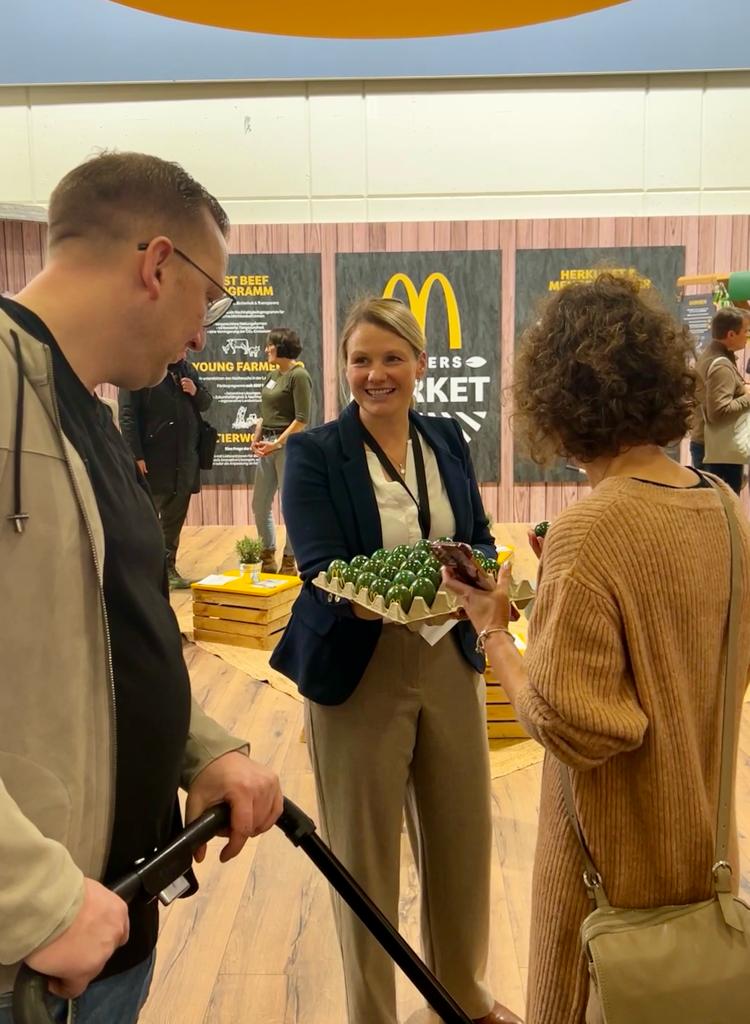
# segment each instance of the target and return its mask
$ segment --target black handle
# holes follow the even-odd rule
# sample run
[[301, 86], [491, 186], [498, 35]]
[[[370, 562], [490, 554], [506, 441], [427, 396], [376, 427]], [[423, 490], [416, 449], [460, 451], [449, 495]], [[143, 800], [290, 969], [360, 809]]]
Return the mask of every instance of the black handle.
[[[284, 797], [283, 811], [276, 824], [293, 844], [302, 849], [370, 931], [446, 1024], [472, 1024], [472, 1020], [455, 1001], [336, 857], [315, 833], [315, 825], [311, 818], [291, 801]], [[208, 811], [184, 830], [172, 843], [115, 885], [112, 889], [128, 902], [143, 891], [151, 898], [161, 890], [156, 887], [161, 882], [163, 886], [179, 877], [184, 871], [184, 855], [188, 856], [188, 866], [194, 850], [225, 828], [229, 820], [229, 806], [220, 805]], [[15, 1024], [53, 1024], [46, 1003], [48, 979], [23, 964], [18, 974], [13, 993], [13, 1015]]]
[[[164, 848], [113, 885], [111, 889], [127, 903], [142, 895], [149, 899], [155, 898], [163, 889], [181, 876], [191, 866], [193, 853], [202, 845], [214, 837], [228, 825], [230, 817], [229, 805], [221, 804], [211, 808], [189, 825]], [[12, 1011], [15, 1024], [53, 1024], [47, 1003], [49, 979], [23, 963], [15, 980], [12, 1002]]]

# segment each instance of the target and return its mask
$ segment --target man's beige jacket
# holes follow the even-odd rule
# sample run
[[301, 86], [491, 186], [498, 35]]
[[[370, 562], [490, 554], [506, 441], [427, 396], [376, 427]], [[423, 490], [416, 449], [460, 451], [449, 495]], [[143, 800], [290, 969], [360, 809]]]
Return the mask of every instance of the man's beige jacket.
[[[17, 962], [67, 928], [80, 908], [83, 877], [100, 878], [109, 856], [114, 802], [114, 694], [102, 581], [104, 540], [93, 491], [82, 461], [62, 433], [55, 397], [49, 349], [19, 328], [0, 310], [0, 815], [0, 994], [12, 988]], [[193, 700], [190, 735], [183, 762], [182, 784], [186, 787], [207, 764], [228, 751], [248, 747], [208, 718]]]

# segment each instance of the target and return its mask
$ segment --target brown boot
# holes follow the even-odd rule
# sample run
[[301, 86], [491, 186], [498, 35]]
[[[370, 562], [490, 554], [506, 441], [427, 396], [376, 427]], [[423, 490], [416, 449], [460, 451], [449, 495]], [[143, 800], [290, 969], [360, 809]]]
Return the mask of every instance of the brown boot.
[[266, 549], [261, 552], [261, 569], [262, 573], [276, 574], [277, 570], [275, 556], [275, 549]]
[[297, 576], [297, 571], [294, 557], [285, 555], [282, 558], [281, 565], [279, 569], [279, 574], [290, 576]]

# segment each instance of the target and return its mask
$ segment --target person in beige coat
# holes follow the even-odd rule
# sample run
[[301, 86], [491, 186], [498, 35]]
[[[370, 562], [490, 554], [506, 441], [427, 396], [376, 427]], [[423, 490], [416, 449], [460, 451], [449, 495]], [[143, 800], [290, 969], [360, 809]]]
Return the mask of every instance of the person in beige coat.
[[179, 827], [178, 785], [187, 789], [186, 818], [193, 819], [209, 806], [227, 800], [233, 809], [224, 860], [238, 853], [247, 838], [271, 827], [282, 810], [277, 777], [247, 756], [248, 746], [207, 717], [191, 696], [178, 626], [168, 603], [163, 540], [147, 485], [95, 388], [104, 381], [130, 389], [155, 385], [184, 347], [202, 348], [203, 328], [229, 307], [221, 285], [226, 265], [227, 218], [216, 200], [177, 165], [139, 154], [104, 154], [71, 171], [53, 191], [49, 209], [49, 251], [46, 266], [16, 297], [0, 299], [0, 551], [5, 589], [0, 637], [0, 1023], [11, 1022], [10, 993], [20, 961], [51, 977], [54, 1020], [66, 1019], [71, 998], [77, 1024], [133, 1024], [148, 991], [159, 919], [155, 905], [128, 907], [105, 886], [171, 838]]
[[[695, 401], [690, 338], [631, 281], [604, 274], [592, 283], [569, 286], [554, 297], [523, 341], [515, 367], [516, 425], [539, 460], [553, 454], [576, 460], [586, 471], [593, 493], [564, 512], [550, 527], [544, 545], [526, 658], [519, 656], [509, 633], [508, 573], [504, 573], [496, 590], [484, 593], [447, 578], [447, 585], [461, 596], [492, 666], [529, 733], [545, 747], [537, 849], [534, 868], [527, 1018], [529, 1024], [584, 1024], [589, 986], [587, 966], [581, 947], [580, 927], [591, 908], [582, 876], [581, 852], [565, 813], [558, 761], [571, 769], [575, 806], [591, 854], [613, 906], [640, 909], [709, 899], [716, 828], [726, 622], [730, 590], [730, 547], [725, 510], [713, 487], [694, 470], [670, 460], [662, 448], [683, 436]], [[741, 531], [740, 679], [746, 680], [750, 660], [750, 527], [734, 498]], [[739, 729], [742, 693], [739, 687], [734, 726]], [[738, 881], [737, 837], [730, 859]]]
[[746, 385], [737, 365], [737, 353], [743, 351], [747, 344], [750, 321], [750, 311], [731, 308], [718, 310], [712, 321], [712, 339], [697, 359], [696, 368], [699, 380], [699, 406], [696, 412], [691, 433], [691, 456], [693, 467], [716, 474], [739, 494], [742, 486], [744, 465], [713, 458], [710, 462], [705, 460], [705, 423], [714, 423], [733, 418], [750, 408], [750, 385]]

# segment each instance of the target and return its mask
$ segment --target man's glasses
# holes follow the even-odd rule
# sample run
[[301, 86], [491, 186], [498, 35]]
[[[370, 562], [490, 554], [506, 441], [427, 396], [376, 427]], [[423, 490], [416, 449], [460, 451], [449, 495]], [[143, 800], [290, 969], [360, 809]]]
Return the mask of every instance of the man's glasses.
[[[208, 279], [212, 284], [224, 293], [221, 297], [209, 302], [203, 321], [203, 326], [207, 327], [213, 325], [227, 313], [235, 301], [235, 297], [228, 292], [221, 284], [213, 279], [208, 273], [177, 247], [174, 247], [174, 252]], [[148, 248], [149, 242], [142, 242], [137, 245], [138, 251], [144, 251]]]

